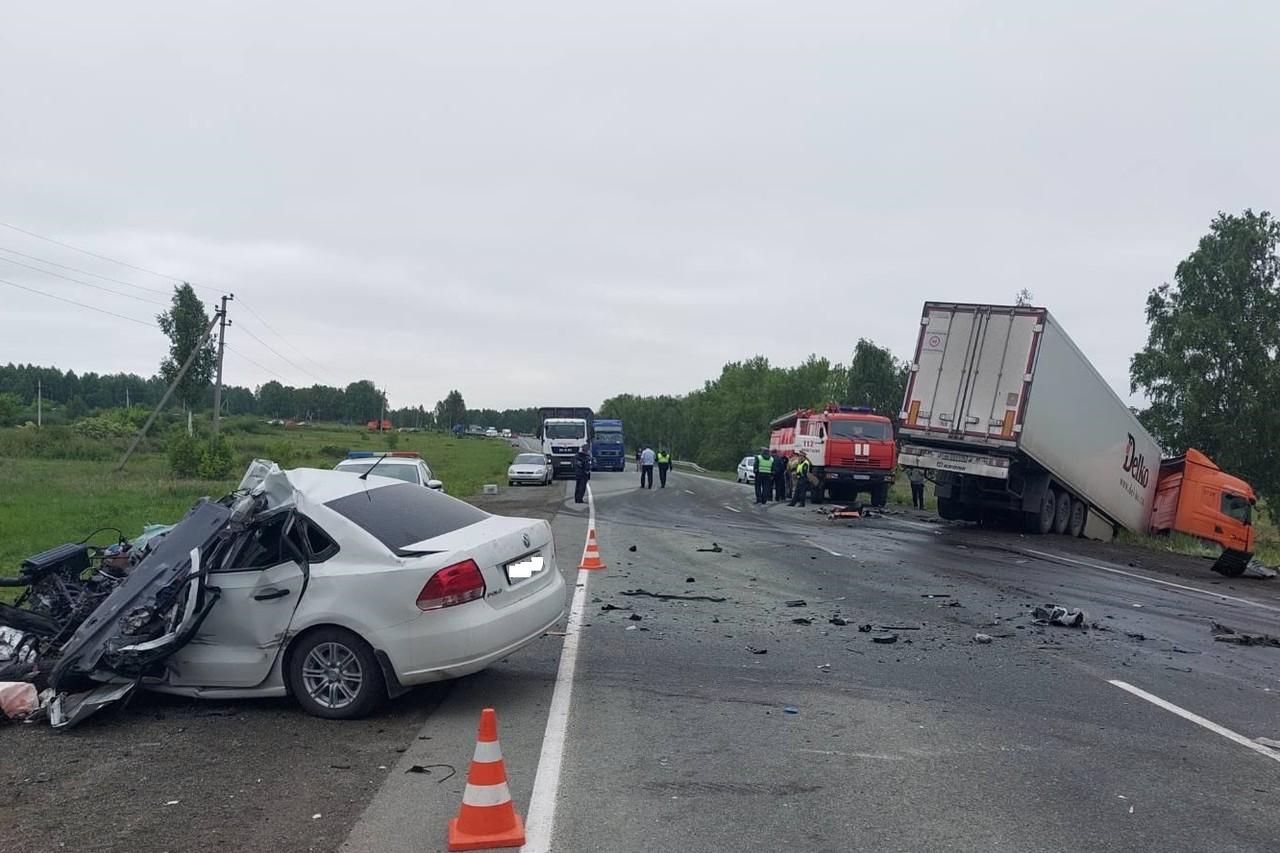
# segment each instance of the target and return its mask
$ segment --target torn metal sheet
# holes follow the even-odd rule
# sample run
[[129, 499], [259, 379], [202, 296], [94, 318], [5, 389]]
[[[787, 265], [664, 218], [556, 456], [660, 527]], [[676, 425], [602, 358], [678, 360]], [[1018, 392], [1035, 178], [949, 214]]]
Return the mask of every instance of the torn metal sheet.
[[72, 726], [82, 721], [104, 707], [122, 699], [131, 693], [136, 688], [136, 681], [118, 684], [107, 684], [84, 692], [72, 694], [58, 694], [48, 705], [48, 714], [51, 726], [55, 728], [60, 728]]

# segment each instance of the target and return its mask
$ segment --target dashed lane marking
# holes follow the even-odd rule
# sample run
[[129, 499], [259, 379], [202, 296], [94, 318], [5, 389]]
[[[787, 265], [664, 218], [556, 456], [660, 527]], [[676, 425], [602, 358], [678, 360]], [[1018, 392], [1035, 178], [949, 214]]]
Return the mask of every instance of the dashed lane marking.
[[735, 513], [740, 513], [743, 511], [728, 505], [723, 505], [725, 509]]
[[1280, 753], [1270, 748], [1257, 743], [1240, 734], [1222, 726], [1146, 691], [1120, 680], [1109, 680], [1109, 683], [1131, 694], [1247, 748], [1274, 761], [1280, 762]]

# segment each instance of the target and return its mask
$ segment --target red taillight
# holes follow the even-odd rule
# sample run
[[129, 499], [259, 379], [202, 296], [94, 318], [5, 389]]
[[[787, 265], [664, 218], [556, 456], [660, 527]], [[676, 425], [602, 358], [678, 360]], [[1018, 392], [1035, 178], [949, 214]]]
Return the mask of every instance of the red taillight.
[[429, 580], [418, 595], [416, 603], [419, 610], [428, 611], [453, 606], [483, 597], [486, 589], [484, 579], [478, 566], [473, 560], [469, 559], [437, 571]]

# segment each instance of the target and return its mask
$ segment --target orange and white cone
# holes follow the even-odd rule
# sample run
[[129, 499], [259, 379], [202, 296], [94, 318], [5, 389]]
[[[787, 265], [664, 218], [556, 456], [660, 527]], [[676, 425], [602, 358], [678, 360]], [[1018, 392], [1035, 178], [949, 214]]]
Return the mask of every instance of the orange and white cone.
[[594, 570], [607, 568], [601, 558], [597, 543], [594, 527], [589, 528], [588, 537], [579, 569]]
[[458, 817], [449, 821], [447, 850], [461, 851], [524, 846], [525, 841], [523, 821], [515, 811], [508, 786], [506, 773], [497, 734], [496, 712], [491, 708], [482, 709], [477, 742]]

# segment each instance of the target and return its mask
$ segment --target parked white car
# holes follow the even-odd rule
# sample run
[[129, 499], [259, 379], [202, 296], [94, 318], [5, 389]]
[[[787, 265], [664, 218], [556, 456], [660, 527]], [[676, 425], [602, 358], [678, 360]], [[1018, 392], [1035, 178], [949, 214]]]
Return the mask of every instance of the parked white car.
[[74, 723], [89, 710], [123, 697], [135, 686], [192, 697], [229, 698], [292, 696], [307, 712], [334, 720], [360, 717], [413, 685], [459, 677], [486, 668], [541, 636], [560, 619], [566, 607], [566, 585], [557, 566], [550, 526], [543, 520], [495, 516], [434, 490], [374, 475], [363, 480], [338, 471], [299, 469], [287, 471], [258, 459], [234, 494], [217, 502], [202, 502], [161, 538], [102, 605], [109, 613], [94, 612], [62, 650], [52, 679], [60, 694], [54, 725]]
[[754, 464], [755, 460], [755, 456], [745, 456], [739, 463], [737, 467], [737, 482], [744, 483], [753, 484], [755, 480]]
[[540, 485], [550, 484], [554, 478], [554, 471], [552, 466], [544, 455], [540, 453], [522, 453], [517, 455], [508, 470], [508, 485], [513, 486], [523, 483], [534, 483]]
[[499, 437], [499, 431], [494, 427], [488, 427], [485, 431], [484, 436], [490, 438], [495, 438]]
[[392, 478], [438, 490], [444, 491], [443, 482], [436, 478], [427, 464], [416, 452], [406, 451], [397, 451], [382, 453], [366, 451], [351, 451], [347, 458], [335, 465], [335, 470], [362, 475], [372, 471], [372, 476]]

